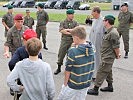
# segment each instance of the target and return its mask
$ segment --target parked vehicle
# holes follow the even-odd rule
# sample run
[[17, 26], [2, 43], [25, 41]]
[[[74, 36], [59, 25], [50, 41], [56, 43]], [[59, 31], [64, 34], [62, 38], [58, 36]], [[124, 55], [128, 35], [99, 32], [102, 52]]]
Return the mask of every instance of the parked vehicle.
[[13, 5], [13, 7], [20, 7], [20, 6], [22, 2], [23, 1], [15, 1]]
[[133, 0], [112, 0], [112, 9], [115, 10], [119, 10], [121, 6], [123, 3], [127, 3], [128, 5], [129, 10], [133, 11]]
[[60, 0], [59, 2], [58, 0], [54, 6], [55, 9], [66, 9], [66, 5], [68, 4], [68, 0]]
[[82, 4], [81, 6], [80, 4], [79, 10], [89, 10], [90, 9], [90, 5], [88, 4]]
[[36, 8], [38, 7], [36, 6], [40, 3], [42, 3], [45, 7], [46, 2], [36, 2], [34, 6]]
[[28, 7], [34, 7], [35, 3], [35, 1], [33, 0], [29, 1], [31, 0], [27, 1], [23, 1], [20, 6], [21, 8]]
[[66, 6], [67, 9], [79, 9], [80, 3], [80, 1], [69, 1], [67, 5]]
[[44, 7], [45, 9], [50, 8], [54, 8], [55, 3], [56, 5], [57, 0], [48, 0], [45, 5]]
[[9, 5], [13, 5], [15, 1], [9, 1], [9, 2], [3, 5], [3, 7], [7, 7]]

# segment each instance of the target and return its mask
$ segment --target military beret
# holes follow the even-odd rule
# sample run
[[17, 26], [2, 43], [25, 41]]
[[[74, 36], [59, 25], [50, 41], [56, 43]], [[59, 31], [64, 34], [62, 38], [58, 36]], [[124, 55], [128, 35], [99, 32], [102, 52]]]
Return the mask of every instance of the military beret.
[[32, 29], [28, 29], [26, 30], [25, 30], [23, 34], [22, 35], [22, 36], [26, 41], [31, 38], [36, 37], [37, 37], [37, 33]]
[[23, 15], [21, 14], [16, 14], [14, 18], [14, 20], [23, 20]]
[[112, 15], [107, 15], [103, 18], [106, 20], [110, 20], [108, 19], [115, 20], [115, 17]]
[[8, 5], [8, 9], [13, 9], [13, 6], [12, 5]]
[[38, 3], [38, 5], [37, 6], [41, 8], [44, 8], [44, 5], [42, 3]]
[[30, 12], [29, 8], [28, 10], [27, 8], [26, 12]]
[[121, 7], [125, 6], [128, 7], [128, 4], [127, 3], [123, 3], [121, 6]]
[[73, 9], [68, 9], [66, 12], [66, 14], [74, 14], [75, 13]]

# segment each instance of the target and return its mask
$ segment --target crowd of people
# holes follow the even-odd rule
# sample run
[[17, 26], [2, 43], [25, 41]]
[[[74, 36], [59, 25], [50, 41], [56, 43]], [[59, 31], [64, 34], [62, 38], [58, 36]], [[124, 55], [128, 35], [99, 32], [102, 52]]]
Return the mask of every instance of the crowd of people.
[[[117, 29], [114, 28], [115, 19], [117, 19], [112, 15], [107, 15], [104, 17], [102, 17], [100, 7], [97, 6], [93, 7], [91, 15], [93, 16], [93, 20], [89, 20], [89, 24], [92, 24], [91, 29], [89, 34], [89, 38], [86, 38], [87, 34], [85, 28], [79, 25], [77, 21], [74, 20], [74, 15], [75, 11], [72, 9], [67, 9], [66, 14], [66, 19], [60, 22], [59, 29], [60, 34], [61, 32], [61, 41], [58, 54], [57, 68], [53, 75], [58, 75], [61, 71], [61, 67], [63, 64], [64, 57], [67, 55], [65, 66], [64, 82], [61, 90], [56, 100], [85, 100], [87, 94], [92, 95], [99, 95], [99, 88], [106, 79], [108, 86], [100, 89], [100, 91], [105, 92], [113, 92], [113, 76], [112, 67], [115, 60], [121, 58], [120, 49], [120, 37], [122, 36], [124, 44], [125, 55], [124, 58], [128, 59], [129, 47], [129, 32], [130, 24], [133, 23], [133, 14], [128, 11], [128, 5], [129, 4], [125, 3], [121, 5], [121, 9], [120, 13], [118, 17], [119, 24]], [[42, 48], [48, 50], [46, 43], [46, 37], [47, 33], [46, 26], [49, 20], [48, 14], [43, 8], [43, 4], [39, 3], [37, 7], [38, 10], [36, 14], [37, 18], [36, 31], [33, 30], [34, 20], [30, 15], [30, 10], [26, 10], [26, 14], [25, 18], [22, 14], [13, 15], [13, 6], [9, 5], [7, 14], [3, 15], [2, 22], [5, 28], [5, 35], [6, 41], [4, 44], [4, 56], [7, 58], [12, 57], [8, 64], [11, 72], [7, 78], [7, 83], [10, 88], [10, 93], [14, 96], [14, 91], [21, 92], [18, 96], [18, 100], [54, 100], [55, 93], [56, 91], [51, 68], [50, 64], [47, 63], [42, 60], [42, 55], [40, 51]], [[93, 80], [95, 86], [91, 89], [88, 89], [88, 88]], [[42, 42], [39, 40], [42, 35]], [[9, 55], [11, 51], [11, 56]]]

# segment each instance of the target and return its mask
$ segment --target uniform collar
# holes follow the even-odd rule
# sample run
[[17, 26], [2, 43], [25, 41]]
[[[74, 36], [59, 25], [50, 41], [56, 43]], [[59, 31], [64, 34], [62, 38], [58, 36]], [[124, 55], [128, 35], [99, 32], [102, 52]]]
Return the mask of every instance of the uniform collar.
[[112, 27], [108, 29], [105, 33], [106, 34], [107, 34], [112, 30], [113, 26]]

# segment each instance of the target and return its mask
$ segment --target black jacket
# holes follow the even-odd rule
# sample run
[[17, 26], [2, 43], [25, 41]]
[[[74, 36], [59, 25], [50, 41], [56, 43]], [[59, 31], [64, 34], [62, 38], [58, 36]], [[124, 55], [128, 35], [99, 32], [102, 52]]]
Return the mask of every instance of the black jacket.
[[[25, 46], [21, 46], [23, 47], [20, 47], [16, 50], [8, 64], [10, 70], [11, 72], [14, 68], [16, 63], [24, 59], [29, 57], [28, 53], [25, 48]], [[38, 56], [41, 60], [42, 58], [42, 54], [40, 52]]]

